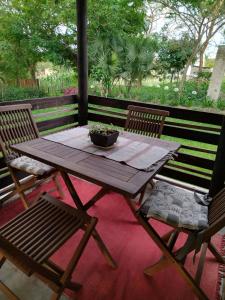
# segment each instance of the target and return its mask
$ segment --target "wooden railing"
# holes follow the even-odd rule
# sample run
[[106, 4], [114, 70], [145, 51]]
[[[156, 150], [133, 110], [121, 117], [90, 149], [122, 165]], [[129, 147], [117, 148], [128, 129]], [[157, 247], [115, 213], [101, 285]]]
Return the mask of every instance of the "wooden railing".
[[[160, 174], [180, 181], [204, 188], [209, 189], [213, 171], [215, 158], [220, 135], [221, 127], [225, 115], [213, 113], [197, 111], [189, 109], [177, 108], [140, 102], [113, 99], [94, 96], [89, 96], [89, 106], [88, 119], [89, 123], [94, 122], [98, 122], [115, 125], [124, 128], [127, 110], [128, 105], [137, 105], [160, 109], [165, 109], [170, 111], [170, 116], [166, 121], [163, 132], [163, 139], [178, 141], [182, 144], [179, 155], [175, 161], [169, 161], [167, 165], [163, 168]], [[31, 103], [34, 116], [41, 134], [46, 134], [50, 132], [57, 131], [76, 126], [78, 125], [78, 109], [77, 111], [78, 102], [76, 96], [64, 96], [60, 97], [25, 100], [18, 103]], [[10, 184], [11, 180], [6, 167], [3, 158], [0, 157], [0, 189], [4, 188]], [[2, 102], [0, 105], [16, 104], [18, 101], [12, 102]]]
[[182, 146], [176, 161], [171, 161], [162, 169], [161, 174], [162, 175], [191, 184], [208, 189], [210, 185], [214, 164], [222, 123], [224, 116], [220, 114], [192, 110], [190, 109], [177, 108], [140, 102], [120, 100], [93, 96], [89, 96], [89, 111], [88, 118], [90, 121], [106, 123], [121, 127], [125, 127], [126, 111], [128, 105], [136, 105], [159, 109], [164, 109], [170, 111], [170, 116], [166, 121], [163, 132], [163, 138], [169, 140], [174, 140], [180, 142]]
[[[50, 132], [57, 131], [76, 126], [78, 125], [78, 121], [77, 100], [76, 96], [61, 96], [63, 97], [46, 98], [25, 100], [19, 101], [1, 102], [0, 105], [8, 105], [28, 103], [32, 104], [32, 110], [34, 118], [37, 123], [38, 128], [42, 135], [46, 134]], [[0, 151], [0, 190], [6, 187], [12, 183], [11, 178], [9, 174], [3, 158]], [[5, 188], [0, 194], [0, 195], [6, 192]]]

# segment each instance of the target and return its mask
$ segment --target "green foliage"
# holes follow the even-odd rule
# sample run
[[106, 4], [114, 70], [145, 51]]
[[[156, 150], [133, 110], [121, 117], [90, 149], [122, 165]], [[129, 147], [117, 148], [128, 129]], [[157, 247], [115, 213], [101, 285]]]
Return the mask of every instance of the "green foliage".
[[97, 134], [106, 135], [106, 136], [113, 133], [114, 132], [116, 131], [110, 127], [112, 126], [109, 125], [101, 124], [95, 124], [91, 125], [91, 126], [89, 130], [89, 134], [93, 134], [93, 133]]
[[[183, 69], [189, 58], [194, 53], [190, 62], [194, 60], [204, 43], [203, 39], [212, 28], [212, 33], [218, 31], [224, 19], [224, 5], [221, 0], [204, 0], [199, 1], [191, 0], [165, 0], [153, 1], [167, 8], [167, 15], [177, 26], [180, 31], [176, 33], [176, 38], [171, 39], [167, 37], [160, 40], [156, 35], [145, 36], [146, 17], [149, 12], [146, 8], [147, 1], [139, 0], [114, 0], [110, 1], [100, 0], [88, 0], [88, 9], [89, 72], [91, 79], [99, 84], [101, 94], [106, 96], [112, 93], [115, 84], [126, 84], [120, 93], [125, 93], [128, 97], [132, 92], [131, 87], [140, 87], [144, 79], [152, 74], [153, 69], [165, 77], [170, 74], [171, 78]], [[75, 70], [77, 61], [76, 18], [76, 9], [75, 0], [46, 1], [26, 0], [2, 0], [0, 6], [0, 80], [4, 82], [12, 79], [17, 81], [21, 78], [34, 78], [38, 62], [50, 61], [57, 65], [70, 66]], [[46, 92], [51, 95], [61, 94], [64, 87], [76, 86], [76, 79], [74, 73], [72, 77], [63, 79], [50, 77], [40, 81]], [[188, 82], [184, 89], [184, 96], [181, 100], [174, 96], [172, 90], [165, 92], [161, 90], [160, 102], [172, 101], [173, 106], [182, 100], [185, 105], [190, 105], [197, 100], [187, 90]], [[192, 50], [193, 42], [199, 42], [196, 49]], [[198, 95], [202, 100], [204, 97], [199, 90]], [[144, 96], [146, 100], [149, 96], [147, 92]], [[211, 105], [207, 100], [204, 105]], [[199, 40], [197, 32], [202, 36]], [[189, 35], [183, 35], [184, 30]], [[67, 83], [61, 85], [62, 81]], [[216, 20], [215, 25], [212, 20]], [[203, 31], [199, 30], [199, 25]]]
[[143, 1], [139, 0], [131, 1], [126, 0], [100, 1], [91, 0], [89, 3], [89, 26], [88, 30], [89, 42], [89, 66], [91, 77], [101, 85], [101, 94], [107, 96], [111, 89], [116, 79], [118, 79], [123, 71], [122, 69], [124, 62], [121, 58], [123, 53], [127, 50], [126, 46], [128, 42], [127, 41], [134, 38], [144, 30], [144, 10]]
[[[37, 63], [46, 60], [54, 62], [52, 63], [76, 68], [77, 62], [76, 17], [76, 6], [74, 0], [47, 1], [42, 0], [38, 1], [34, 0], [14, 0], [12, 1], [1, 1], [0, 10], [0, 77], [7, 79], [34, 78]], [[110, 1], [100, 0], [99, 1], [91, 0], [88, 3], [88, 35], [90, 55], [90, 70], [92, 66], [97, 64], [93, 55], [97, 42], [102, 41], [104, 45], [104, 49], [108, 49], [111, 53], [111, 40], [129, 36], [135, 36], [143, 31], [144, 27], [144, 5], [142, 0], [135, 0], [131, 2], [127, 0], [114, 0]], [[97, 61], [100, 65], [94, 73], [101, 73], [106, 85], [109, 85], [109, 76], [105, 79], [105, 71], [101, 69], [101, 62]], [[111, 54], [107, 52], [101, 60], [108, 61]], [[95, 58], [99, 60], [103, 55], [102, 54]]]
[[198, 73], [198, 78], [205, 79], [209, 80], [211, 78], [212, 72], [207, 71], [203, 71]]
[[97, 1], [95, 0], [91, 0], [88, 2], [89, 8], [88, 7], [89, 25], [88, 32], [89, 40], [89, 44], [92, 48], [92, 42], [95, 42], [96, 38], [106, 41], [108, 40], [109, 47], [111, 38], [117, 38], [123, 36], [135, 36], [143, 31], [144, 27], [144, 16], [145, 18], [144, 4], [142, 0], [113, 0], [109, 1], [101, 0]]
[[167, 73], [171, 74], [171, 79], [173, 78], [174, 74], [175, 74], [181, 71], [185, 66], [192, 53], [193, 42], [188, 35], [184, 35], [182, 38], [178, 39], [168, 39], [168, 38], [164, 36], [161, 41], [160, 48], [158, 54], [158, 63], [156, 66], [159, 73], [163, 74]]
[[[197, 80], [190, 80], [185, 83], [183, 93], [181, 97], [178, 86], [172, 83], [166, 83], [156, 84], [152, 86], [144, 86], [140, 88], [133, 87], [128, 91], [125, 86], [114, 86], [110, 92], [109, 97], [115, 98], [136, 100], [139, 101], [164, 104], [174, 106], [197, 107], [204, 107], [206, 108], [214, 106], [214, 102], [207, 98], [208, 81], [201, 79]], [[101, 93], [96, 85], [94, 88], [90, 89], [90, 93], [99, 95]]]
[[68, 69], [60, 68], [57, 72], [51, 75], [44, 78], [39, 78], [39, 82], [41, 89], [45, 91], [48, 95], [49, 96], [53, 96], [62, 95], [64, 90], [67, 88], [71, 88], [72, 87], [76, 88], [77, 86], [77, 75], [72, 69]]
[[74, 38], [76, 28], [75, 7], [74, 1], [61, 0], [57, 5], [55, 1], [17, 0], [13, 1], [1, 1], [0, 10], [0, 40], [1, 58], [0, 56], [1, 69], [6, 78], [15, 79], [27, 77], [35, 78], [36, 63], [47, 58], [58, 63], [76, 62], [74, 48], [71, 46], [75, 44]]
[[11, 87], [0, 88], [1, 94], [0, 100], [1, 102], [6, 101], [15, 100], [19, 100], [35, 98], [41, 98], [47, 96], [47, 92], [46, 94], [42, 89], [34, 88], [23, 88], [15, 87], [9, 86]]
[[217, 108], [220, 110], [225, 110], [225, 99], [219, 99], [217, 102]]
[[213, 58], [208, 58], [206, 55], [205, 62], [205, 67], [212, 68], [213, 68], [215, 63], [215, 59]]
[[142, 86], [143, 79], [150, 75], [153, 68], [153, 61], [155, 57], [156, 52], [158, 49], [158, 43], [155, 37], [150, 38], [148, 37], [139, 36], [126, 39], [121, 46], [118, 54], [120, 69], [120, 77], [127, 83], [129, 88], [133, 85]]
[[111, 38], [110, 47], [108, 40], [101, 39], [101, 37], [98, 38], [100, 39], [96, 39], [90, 50], [89, 55], [90, 59], [93, 63], [90, 71], [92, 79], [100, 83], [102, 89], [102, 93], [107, 96], [107, 95], [112, 87], [114, 80], [118, 77], [119, 62], [117, 58], [116, 53], [118, 45], [118, 40]]
[[116, 79], [120, 80], [123, 79], [129, 90], [132, 85], [141, 86], [143, 79], [150, 75], [153, 66], [153, 62], [158, 45], [156, 38], [151, 38], [140, 36], [132, 36], [130, 37], [125, 37], [115, 38], [111, 37], [110, 44], [106, 41], [100, 39], [95, 41], [95, 45], [90, 52], [90, 60], [94, 61], [91, 71], [91, 78], [101, 84], [102, 88], [102, 95], [107, 96], [111, 89]]

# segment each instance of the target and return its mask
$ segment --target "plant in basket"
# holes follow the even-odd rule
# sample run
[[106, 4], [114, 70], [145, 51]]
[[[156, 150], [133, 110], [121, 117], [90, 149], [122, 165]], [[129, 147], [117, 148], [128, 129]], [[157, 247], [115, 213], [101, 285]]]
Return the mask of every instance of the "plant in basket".
[[111, 146], [116, 142], [119, 135], [119, 131], [116, 130], [103, 125], [93, 125], [89, 130], [89, 135], [93, 144], [103, 147], [107, 147]]

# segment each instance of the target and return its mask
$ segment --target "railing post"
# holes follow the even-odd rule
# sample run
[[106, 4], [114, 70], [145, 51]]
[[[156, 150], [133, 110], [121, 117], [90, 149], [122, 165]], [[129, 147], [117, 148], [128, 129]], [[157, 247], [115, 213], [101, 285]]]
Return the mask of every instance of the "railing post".
[[86, 125], [88, 121], [88, 66], [87, 43], [87, 0], [76, 0], [77, 16], [77, 55], [78, 77], [78, 119], [79, 125]]
[[212, 197], [218, 193], [224, 186], [225, 180], [225, 117], [223, 117], [223, 119], [219, 141], [219, 142], [217, 150], [216, 157], [214, 165], [212, 178], [209, 191], [209, 195]]

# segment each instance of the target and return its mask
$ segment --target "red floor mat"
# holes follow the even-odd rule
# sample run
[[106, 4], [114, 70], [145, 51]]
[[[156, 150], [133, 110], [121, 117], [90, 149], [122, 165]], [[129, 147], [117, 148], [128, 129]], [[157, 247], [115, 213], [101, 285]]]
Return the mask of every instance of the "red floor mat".
[[[153, 300], [186, 300], [195, 299], [194, 295], [184, 281], [173, 267], [167, 268], [150, 278], [143, 274], [143, 269], [155, 262], [160, 258], [161, 252], [151, 239], [137, 222], [130, 211], [122, 196], [115, 193], [110, 193], [98, 202], [89, 212], [92, 215], [98, 217], [99, 221], [97, 225], [97, 229], [108, 247], [112, 255], [118, 264], [118, 268], [114, 270], [109, 267], [93, 240], [91, 239], [73, 275], [73, 279], [83, 284], [83, 288], [75, 295], [81, 300]], [[210, 252], [208, 252], [204, 272], [202, 279], [202, 286], [210, 299], [216, 299], [216, 291], [218, 275], [218, 265], [213, 258]], [[73, 237], [54, 255], [53, 260], [63, 267], [69, 260], [78, 237]], [[99, 187], [77, 179], [73, 179], [74, 184], [77, 189], [82, 201], [86, 202], [98, 191]], [[0, 211], [0, 224], [4, 223], [22, 210], [21, 202], [17, 201], [6, 206]], [[162, 234], [168, 230], [167, 226], [155, 221], [154, 224], [155, 228]], [[186, 265], [192, 273], [195, 269], [195, 265], [193, 265], [192, 255], [189, 256]], [[65, 188], [65, 201], [73, 206], [73, 202]], [[221, 240], [221, 236], [217, 235], [214, 238], [214, 244], [219, 247]], [[178, 245], [184, 241], [185, 235], [178, 240]], [[66, 293], [74, 298], [74, 294], [67, 290]]]

